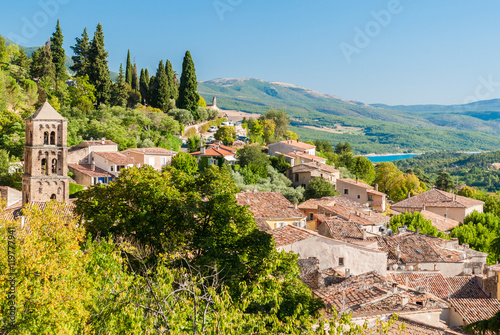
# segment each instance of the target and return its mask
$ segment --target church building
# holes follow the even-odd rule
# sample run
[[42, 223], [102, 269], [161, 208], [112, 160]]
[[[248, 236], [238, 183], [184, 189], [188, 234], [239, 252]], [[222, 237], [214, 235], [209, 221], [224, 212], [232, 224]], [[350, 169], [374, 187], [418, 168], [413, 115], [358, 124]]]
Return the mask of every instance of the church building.
[[45, 102], [34, 114], [26, 119], [26, 135], [24, 155], [24, 174], [22, 180], [22, 197], [23, 203], [44, 202], [54, 199], [60, 202], [67, 202], [69, 198], [69, 188], [70, 178], [68, 177], [67, 158], [67, 120], [60, 115], [48, 102]]

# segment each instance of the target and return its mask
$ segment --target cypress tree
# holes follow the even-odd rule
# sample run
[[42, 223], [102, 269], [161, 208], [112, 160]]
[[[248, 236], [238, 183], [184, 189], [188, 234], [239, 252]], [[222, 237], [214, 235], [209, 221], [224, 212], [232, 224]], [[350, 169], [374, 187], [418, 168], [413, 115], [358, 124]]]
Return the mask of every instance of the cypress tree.
[[123, 72], [123, 68], [122, 64], [120, 64], [120, 68], [116, 83], [114, 84], [113, 91], [113, 101], [114, 105], [118, 106], [122, 106], [126, 105], [128, 96], [127, 88]]
[[156, 85], [156, 78], [154, 75], [150, 78], [149, 82], [149, 86], [147, 98], [148, 100], [148, 104], [151, 106], [153, 106], [154, 96], [154, 88]]
[[53, 62], [50, 44], [47, 42], [45, 46], [39, 48], [33, 53], [32, 57], [32, 61], [30, 69], [30, 74], [32, 78], [37, 78], [41, 79], [45, 77], [51, 78], [53, 81], [55, 78], [55, 72], [56, 74], [55, 66]]
[[139, 88], [138, 80], [137, 69], [137, 65], [134, 63], [132, 71], [132, 83], [131, 88], [134, 90], [138, 90]]
[[149, 82], [149, 78], [146, 77], [146, 73], [143, 68], [142, 70], [141, 68], [140, 77], [140, 91], [142, 99], [142, 103], [145, 104], [148, 102], [148, 101], [147, 96], [148, 98]]
[[178, 96], [178, 89], [177, 85], [174, 80], [174, 74], [175, 76], [171, 62], [167, 59], [166, 66], [166, 71], [168, 82], [170, 94], [170, 99], [172, 99], [177, 100]]
[[63, 37], [62, 32], [60, 26], [59, 20], [57, 20], [56, 30], [53, 34], [50, 40], [51, 46], [52, 60], [55, 66], [55, 72], [57, 80], [65, 80], [67, 77], [65, 63], [66, 58], [65, 51], [63, 47]]
[[154, 83], [151, 86], [152, 94], [150, 104], [154, 107], [158, 108], [164, 111], [168, 110], [170, 99], [170, 95], [168, 87], [168, 82], [163, 61], [161, 60], [158, 67]]
[[197, 92], [197, 82], [194, 64], [191, 56], [190, 51], [187, 51], [183, 60], [182, 71], [180, 82], [178, 105], [179, 108], [184, 109], [190, 110], [191, 112], [196, 113], [198, 108], [198, 104], [199, 96]]
[[126, 65], [125, 79], [126, 83], [128, 83], [132, 88], [132, 66], [130, 56], [130, 52], [128, 49]]
[[85, 28], [81, 38], [76, 37], [76, 42], [75, 46], [71, 46], [71, 48], [76, 55], [71, 57], [74, 63], [70, 68], [73, 71], [75, 71], [75, 76], [81, 77], [88, 73], [88, 60], [90, 45], [89, 38], [87, 33], [87, 29]]
[[95, 86], [96, 90], [95, 96], [97, 104], [105, 103], [110, 99], [111, 81], [108, 74], [110, 74], [107, 62], [107, 58], [108, 54], [104, 47], [104, 36], [101, 24], [99, 22], [90, 47], [88, 60], [91, 65], [88, 70], [89, 74], [89, 82]]

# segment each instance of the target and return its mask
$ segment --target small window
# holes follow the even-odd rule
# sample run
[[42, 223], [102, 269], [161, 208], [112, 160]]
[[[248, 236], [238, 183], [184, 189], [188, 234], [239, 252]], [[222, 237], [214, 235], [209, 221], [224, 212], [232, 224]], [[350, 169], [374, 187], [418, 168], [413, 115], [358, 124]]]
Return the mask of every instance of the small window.
[[57, 159], [53, 159], [52, 162], [52, 174], [57, 174]]
[[309, 213], [309, 220], [313, 220], [314, 218], [314, 213]]
[[41, 161], [41, 170], [42, 174], [47, 174], [47, 159], [45, 158], [44, 157]]
[[114, 171], [114, 167], [112, 165], [110, 168], [111, 173], [112, 172]]
[[50, 132], [46, 131], [44, 133], [44, 145], [48, 145], [49, 143], [49, 133]]
[[344, 257], [340, 257], [339, 260], [339, 266], [344, 266]]
[[56, 200], [56, 194], [52, 194], [50, 198], [52, 200]]
[[357, 197], [357, 199], [360, 199], [361, 197], [362, 196], [358, 194]]
[[282, 227], [286, 225], [285, 222], [277, 222], [276, 227], [278, 228]]
[[368, 195], [368, 201], [373, 201], [374, 200], [373, 195]]
[[161, 157], [161, 166], [163, 167], [167, 165], [167, 161], [166, 157]]
[[349, 193], [349, 189], [344, 189], [344, 195], [348, 195]]
[[295, 174], [295, 182], [298, 182], [299, 180], [299, 175], [297, 174]]

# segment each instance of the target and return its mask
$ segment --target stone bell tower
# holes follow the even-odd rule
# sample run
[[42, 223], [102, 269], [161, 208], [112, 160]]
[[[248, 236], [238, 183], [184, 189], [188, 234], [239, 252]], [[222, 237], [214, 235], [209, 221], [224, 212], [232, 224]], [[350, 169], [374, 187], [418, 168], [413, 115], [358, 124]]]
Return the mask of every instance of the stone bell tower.
[[67, 120], [63, 117], [46, 101], [34, 114], [26, 119], [26, 134], [24, 156], [24, 174], [22, 180], [22, 191], [23, 203], [38, 202], [46, 202], [52, 199], [62, 202], [68, 201], [69, 197], [69, 183], [70, 179], [67, 175]]

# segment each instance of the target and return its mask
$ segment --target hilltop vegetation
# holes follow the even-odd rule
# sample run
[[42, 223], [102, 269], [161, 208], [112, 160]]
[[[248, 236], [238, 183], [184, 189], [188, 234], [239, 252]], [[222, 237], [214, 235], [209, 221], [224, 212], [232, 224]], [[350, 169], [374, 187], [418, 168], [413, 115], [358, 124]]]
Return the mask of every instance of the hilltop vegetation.
[[[324, 94], [289, 84], [262, 81], [257, 79], [218, 79], [199, 83], [199, 92], [206, 99], [217, 96], [219, 106], [226, 109], [233, 109], [256, 113], [263, 113], [271, 107], [285, 109], [291, 117], [292, 130], [305, 139], [312, 140], [317, 139], [328, 140], [333, 143], [347, 141], [353, 144], [357, 153], [417, 152], [450, 151], [461, 150], [476, 151], [495, 150], [500, 143], [498, 123], [487, 121], [482, 113], [477, 112], [478, 117], [469, 116], [461, 122], [457, 122], [457, 116], [445, 113], [437, 113], [432, 121], [418, 113], [412, 113], [391, 108], [380, 108], [353, 101], [347, 101], [331, 95]], [[304, 126], [324, 126], [334, 130], [336, 124], [363, 128], [363, 134], [349, 134], [349, 132], [334, 133], [304, 128]], [[472, 112], [464, 112], [464, 115], [476, 115]]]

